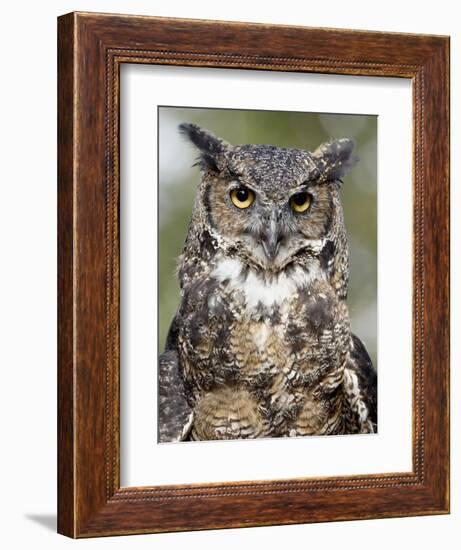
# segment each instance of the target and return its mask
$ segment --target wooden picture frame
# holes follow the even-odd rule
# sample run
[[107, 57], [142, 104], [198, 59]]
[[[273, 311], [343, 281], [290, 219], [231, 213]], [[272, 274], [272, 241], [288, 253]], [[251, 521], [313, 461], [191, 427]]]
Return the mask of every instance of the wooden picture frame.
[[[90, 537], [110, 535], [436, 514], [449, 513], [449, 41], [448, 37], [114, 15], [71, 13], [58, 19], [58, 233], [58, 348], [58, 532], [71, 537]], [[413, 471], [376, 475], [145, 487], [120, 487], [119, 403], [119, 71], [122, 63], [135, 63], [356, 75], [402, 77], [412, 79], [414, 115], [413, 136], [414, 193], [413, 286]]]

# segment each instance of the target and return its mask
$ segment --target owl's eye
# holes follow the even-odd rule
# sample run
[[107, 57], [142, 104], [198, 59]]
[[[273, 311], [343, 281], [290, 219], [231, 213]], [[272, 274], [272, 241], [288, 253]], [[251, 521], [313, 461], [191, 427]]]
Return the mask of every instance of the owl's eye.
[[290, 200], [293, 211], [297, 213], [301, 213], [306, 212], [309, 208], [312, 202], [312, 197], [309, 193], [305, 192], [301, 192], [296, 194], [292, 196]]
[[239, 187], [239, 188], [231, 190], [230, 195], [232, 202], [237, 208], [241, 209], [245, 209], [252, 205], [254, 201], [255, 197], [254, 192], [247, 188], [243, 187]]

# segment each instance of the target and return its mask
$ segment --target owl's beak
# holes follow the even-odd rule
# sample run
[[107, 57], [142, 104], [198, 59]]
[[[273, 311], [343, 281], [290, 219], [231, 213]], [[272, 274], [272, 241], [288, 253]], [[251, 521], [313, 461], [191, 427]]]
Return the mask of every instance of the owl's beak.
[[272, 233], [264, 237], [261, 241], [264, 252], [269, 261], [273, 261], [277, 255], [280, 245], [280, 240], [277, 234]]
[[273, 261], [277, 255], [280, 245], [282, 239], [282, 235], [280, 229], [277, 218], [278, 217], [276, 212], [272, 212], [267, 228], [264, 232], [261, 237], [261, 243], [265, 254], [269, 261]]

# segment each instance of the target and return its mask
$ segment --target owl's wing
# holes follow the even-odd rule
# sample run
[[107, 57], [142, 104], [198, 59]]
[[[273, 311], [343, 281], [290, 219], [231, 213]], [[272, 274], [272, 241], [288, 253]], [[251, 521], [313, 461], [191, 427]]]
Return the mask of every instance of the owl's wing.
[[[372, 431], [376, 433], [377, 419], [377, 373], [373, 365], [369, 355], [363, 343], [356, 335], [352, 334], [350, 355], [345, 369], [349, 379], [349, 384], [352, 389], [350, 396], [359, 417], [359, 422], [365, 418], [372, 424]], [[365, 410], [361, 409], [365, 406]]]
[[175, 349], [168, 349], [159, 357], [158, 394], [159, 401], [158, 408], [158, 426], [159, 442], [167, 442], [182, 441], [186, 439], [189, 433], [193, 420], [193, 413], [186, 400], [184, 394], [183, 379], [180, 377], [178, 355]]

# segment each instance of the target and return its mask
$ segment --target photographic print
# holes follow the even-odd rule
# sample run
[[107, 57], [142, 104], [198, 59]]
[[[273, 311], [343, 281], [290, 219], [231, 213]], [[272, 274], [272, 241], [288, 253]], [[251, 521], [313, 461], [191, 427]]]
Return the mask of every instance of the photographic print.
[[159, 442], [242, 439], [373, 433], [377, 432], [376, 285], [376, 168], [377, 116], [159, 107], [159, 350]]
[[449, 37], [74, 12], [58, 18], [58, 59], [58, 531], [73, 538], [129, 534], [442, 514], [449, 512]]

